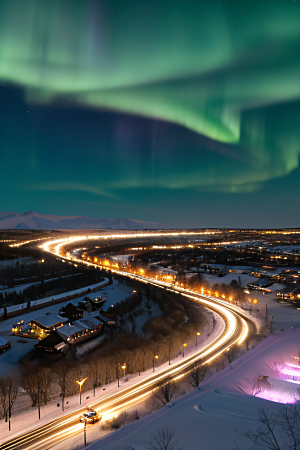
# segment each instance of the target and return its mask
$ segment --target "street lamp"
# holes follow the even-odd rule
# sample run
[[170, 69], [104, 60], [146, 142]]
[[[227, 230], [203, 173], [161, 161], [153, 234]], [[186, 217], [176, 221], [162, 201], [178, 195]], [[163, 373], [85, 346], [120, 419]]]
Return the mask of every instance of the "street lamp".
[[153, 360], [153, 374], [155, 371], [155, 362], [158, 360], [159, 356], [158, 355], [154, 355]]
[[184, 356], [184, 350], [187, 345], [186, 343], [183, 343], [183, 358]]
[[126, 367], [126, 363], [125, 363], [120, 367], [123, 369], [123, 374], [125, 378]]
[[76, 380], [76, 383], [79, 385], [80, 389], [80, 406], [81, 404], [81, 392], [82, 386], [86, 380], [87, 378], [87, 377], [83, 379], [82, 379], [79, 381]]
[[196, 334], [196, 347], [197, 345], [197, 341], [199, 335], [200, 337], [200, 334], [202, 333], [198, 332]]

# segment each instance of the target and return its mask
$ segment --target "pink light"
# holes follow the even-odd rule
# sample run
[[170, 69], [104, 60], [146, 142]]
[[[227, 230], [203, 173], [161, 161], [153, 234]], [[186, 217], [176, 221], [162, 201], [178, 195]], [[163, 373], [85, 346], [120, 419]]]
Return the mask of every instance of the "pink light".
[[287, 368], [283, 368], [281, 371], [281, 373], [288, 375], [299, 376], [300, 378], [300, 371], [298, 370], [294, 370], [291, 368], [292, 369]]
[[291, 367], [298, 368], [298, 369], [300, 373], [300, 366], [295, 364], [290, 363], [286, 363], [287, 366]]
[[260, 392], [255, 396], [269, 401], [271, 401], [284, 404], [292, 404], [296, 403], [296, 399], [295, 398], [288, 395], [281, 394], [277, 395], [276, 396], [276, 392], [272, 392], [264, 391], [265, 392]]

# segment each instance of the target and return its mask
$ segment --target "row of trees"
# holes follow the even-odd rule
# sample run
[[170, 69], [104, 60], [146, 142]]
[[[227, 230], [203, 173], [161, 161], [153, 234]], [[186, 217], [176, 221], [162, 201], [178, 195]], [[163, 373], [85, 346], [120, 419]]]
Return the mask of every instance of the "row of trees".
[[66, 292], [84, 287], [93, 284], [97, 283], [103, 280], [103, 276], [105, 272], [98, 269], [90, 269], [80, 273], [68, 276], [60, 277], [54, 280], [37, 283], [25, 288], [22, 292], [18, 293], [16, 291], [10, 292], [5, 292], [3, 298], [3, 304], [7, 306], [9, 305], [22, 303], [28, 301], [36, 300], [48, 296], [54, 295], [62, 292]]

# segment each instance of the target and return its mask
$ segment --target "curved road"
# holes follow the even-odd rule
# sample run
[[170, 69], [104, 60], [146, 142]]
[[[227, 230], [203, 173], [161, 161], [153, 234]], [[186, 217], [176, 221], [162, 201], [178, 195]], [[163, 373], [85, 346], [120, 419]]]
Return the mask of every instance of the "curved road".
[[[221, 300], [211, 297], [194, 293], [168, 284], [154, 281], [138, 275], [128, 274], [118, 271], [114, 271], [122, 275], [133, 277], [143, 282], [149, 282], [154, 284], [182, 294], [192, 300], [201, 302], [206, 307], [220, 315], [224, 321], [225, 325], [224, 331], [211, 343], [204, 348], [159, 372], [154, 374], [139, 382], [120, 391], [117, 388], [107, 396], [91, 406], [101, 414], [112, 412], [127, 406], [131, 406], [149, 396], [159, 381], [167, 377], [175, 379], [190, 370], [194, 362], [201, 359], [205, 365], [234, 345], [241, 345], [247, 337], [249, 332], [256, 332], [255, 322], [251, 320], [238, 308]], [[16, 438], [5, 442], [0, 446], [0, 450], [46, 450], [75, 434], [83, 432], [83, 424], [79, 422], [79, 417], [87, 408], [82, 408], [59, 419], [52, 421]]]

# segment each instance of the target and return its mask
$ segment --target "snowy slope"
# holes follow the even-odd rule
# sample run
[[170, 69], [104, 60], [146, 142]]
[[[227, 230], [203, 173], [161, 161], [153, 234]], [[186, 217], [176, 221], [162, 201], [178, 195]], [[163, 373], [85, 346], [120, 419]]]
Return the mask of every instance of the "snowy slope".
[[[232, 450], [238, 444], [244, 449], [250, 447], [250, 442], [236, 431], [242, 432], [249, 428], [253, 430], [258, 427], [261, 408], [275, 411], [281, 403], [293, 403], [299, 396], [299, 384], [294, 384], [287, 381], [274, 364], [281, 364], [293, 362], [293, 355], [297, 354], [300, 337], [300, 330], [272, 335], [260, 344], [210, 379], [200, 385], [201, 389], [197, 389], [190, 393], [177, 399], [173, 405], [163, 407], [162, 409], [124, 427], [109, 436], [95, 442], [93, 438], [94, 433], [90, 432], [90, 443], [89, 450], [98, 450], [102, 449], [113, 450], [133, 449], [137, 450], [149, 448], [149, 435], [164, 426], [175, 432], [174, 438], [179, 441], [177, 448], [184, 448], [188, 450]], [[267, 376], [271, 386], [270, 390], [261, 387], [261, 398], [249, 394], [257, 376]], [[66, 443], [64, 449], [76, 448], [72, 442]], [[266, 400], [267, 396], [273, 397], [273, 401]]]
[[0, 212], [0, 229], [44, 229], [48, 230], [59, 229], [136, 229], [155, 229], [159, 227], [159, 224], [154, 222], [146, 222], [138, 220], [124, 218], [118, 219], [102, 219], [80, 216], [60, 216], [44, 214], [40, 214], [32, 211], [22, 213], [6, 212]]

